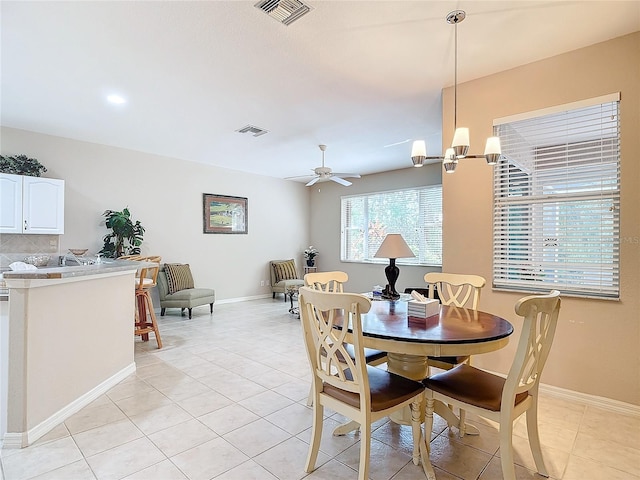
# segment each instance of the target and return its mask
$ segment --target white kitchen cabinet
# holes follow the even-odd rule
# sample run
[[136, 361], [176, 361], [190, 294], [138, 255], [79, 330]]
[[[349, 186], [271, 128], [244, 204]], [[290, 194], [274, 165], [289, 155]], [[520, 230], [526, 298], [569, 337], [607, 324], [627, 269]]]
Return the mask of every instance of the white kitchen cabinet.
[[0, 209], [0, 233], [58, 234], [64, 234], [64, 181], [57, 179], [6, 174], [0, 174], [0, 198], [2, 202]]
[[9, 174], [0, 174], [0, 233], [22, 233], [23, 226], [22, 219], [22, 176]]

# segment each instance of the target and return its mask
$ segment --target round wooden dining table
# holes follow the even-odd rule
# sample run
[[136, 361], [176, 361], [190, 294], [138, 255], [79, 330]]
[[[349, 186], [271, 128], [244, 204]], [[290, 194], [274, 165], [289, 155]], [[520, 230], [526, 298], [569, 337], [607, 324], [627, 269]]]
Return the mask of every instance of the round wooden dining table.
[[[420, 381], [429, 375], [428, 356], [460, 356], [482, 354], [500, 349], [508, 344], [509, 337], [513, 332], [513, 326], [506, 319], [486, 312], [450, 306], [441, 305], [438, 314], [425, 318], [409, 317], [408, 312], [408, 301], [372, 301], [370, 312], [362, 315], [364, 346], [388, 352], [387, 370]], [[458, 419], [450, 409], [443, 405], [436, 405], [436, 413], [446, 419], [450, 425], [457, 425]], [[410, 424], [410, 411], [402, 415], [393, 415], [392, 420], [402, 424]], [[353, 425], [343, 425], [333, 431], [336, 436], [352, 430]], [[477, 429], [470, 425], [467, 434], [477, 434]], [[346, 341], [353, 340], [347, 335]]]

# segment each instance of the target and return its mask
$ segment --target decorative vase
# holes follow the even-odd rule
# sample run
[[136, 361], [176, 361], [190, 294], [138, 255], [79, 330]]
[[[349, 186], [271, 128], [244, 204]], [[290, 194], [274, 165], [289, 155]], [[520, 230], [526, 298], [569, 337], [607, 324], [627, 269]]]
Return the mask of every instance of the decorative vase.
[[308, 267], [313, 267], [315, 264], [315, 260], [313, 259], [308, 259], [307, 258], [306, 263]]

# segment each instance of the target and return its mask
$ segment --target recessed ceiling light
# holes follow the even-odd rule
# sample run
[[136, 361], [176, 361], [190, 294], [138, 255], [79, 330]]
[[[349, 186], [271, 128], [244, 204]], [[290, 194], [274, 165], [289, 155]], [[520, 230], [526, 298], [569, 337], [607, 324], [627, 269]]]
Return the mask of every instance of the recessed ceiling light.
[[107, 99], [110, 103], [115, 104], [122, 104], [126, 103], [126, 100], [122, 97], [118, 95], [114, 94], [107, 96]]

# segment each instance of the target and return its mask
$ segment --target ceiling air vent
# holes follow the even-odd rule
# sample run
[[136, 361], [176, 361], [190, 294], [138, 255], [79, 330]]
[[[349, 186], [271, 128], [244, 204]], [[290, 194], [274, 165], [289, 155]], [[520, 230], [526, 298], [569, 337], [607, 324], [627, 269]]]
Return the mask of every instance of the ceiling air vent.
[[249, 125], [246, 126], [237, 130], [236, 131], [236, 132], [243, 133], [249, 133], [253, 134], [254, 138], [265, 134], [269, 132], [268, 131], [255, 126]]
[[297, 0], [262, 0], [255, 4], [255, 6], [263, 11], [273, 18], [285, 25], [289, 25], [310, 11], [310, 7]]

